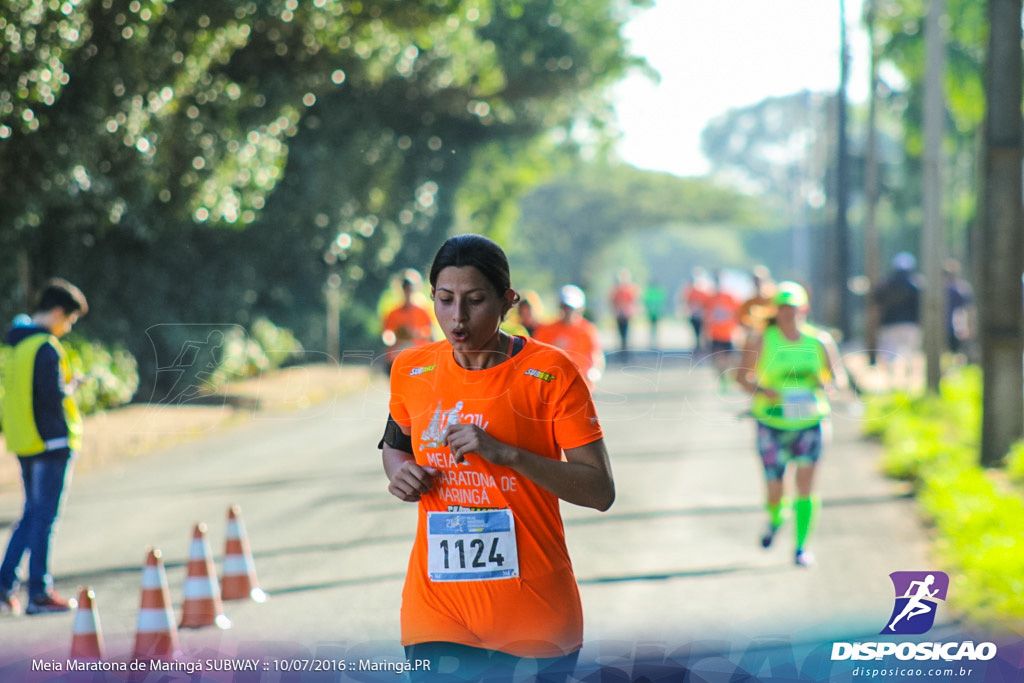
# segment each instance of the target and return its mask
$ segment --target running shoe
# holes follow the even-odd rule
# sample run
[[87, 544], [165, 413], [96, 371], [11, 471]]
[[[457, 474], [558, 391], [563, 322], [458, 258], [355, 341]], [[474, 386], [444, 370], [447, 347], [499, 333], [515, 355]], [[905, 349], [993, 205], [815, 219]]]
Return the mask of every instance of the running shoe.
[[31, 598], [26, 606], [25, 613], [29, 615], [66, 612], [74, 609], [77, 605], [77, 601], [73, 599], [69, 600], [62, 597], [55, 591], [51, 591], [45, 594]]
[[803, 567], [811, 567], [815, 565], [816, 561], [814, 555], [808, 550], [798, 549], [795, 554], [795, 565]]
[[766, 525], [766, 529], [761, 538], [761, 544], [763, 548], [769, 548], [772, 544], [775, 536], [781, 526], [776, 526], [770, 522]]
[[13, 616], [17, 616], [21, 614], [21, 606], [17, 598], [9, 592], [0, 592], [0, 615], [4, 615], [9, 614]]

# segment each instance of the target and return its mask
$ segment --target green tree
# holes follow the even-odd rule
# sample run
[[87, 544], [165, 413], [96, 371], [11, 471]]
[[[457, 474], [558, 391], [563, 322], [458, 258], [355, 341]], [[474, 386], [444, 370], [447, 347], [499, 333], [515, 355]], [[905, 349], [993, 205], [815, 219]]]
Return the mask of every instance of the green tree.
[[710, 163], [712, 175], [767, 197], [774, 197], [783, 206], [788, 206], [794, 201], [813, 201], [824, 196], [822, 155], [828, 135], [826, 127], [826, 106], [828, 98], [823, 94], [805, 91], [786, 96], [769, 98], [750, 106], [732, 109], [710, 121], [701, 133], [702, 150]]
[[[979, 143], [985, 108], [984, 74], [988, 23], [986, 4], [963, 0], [947, 0], [947, 45], [944, 90], [947, 109], [943, 151], [948, 164], [944, 170], [946, 233], [950, 253], [963, 257], [973, 250], [970, 228], [976, 223], [976, 191]], [[928, 5], [920, 0], [872, 0], [883, 73], [883, 114], [900, 122], [903, 147], [903, 171], [898, 178], [884, 174], [882, 192], [893, 205], [905, 232], [900, 244], [893, 249], [915, 248], [922, 219], [921, 167], [924, 142], [923, 113], [924, 82], [926, 73], [924, 23]]]
[[390, 271], [409, 265], [421, 267], [452, 226], [485, 231], [509, 229], [516, 194], [543, 175], [543, 164], [522, 168], [561, 142], [567, 154], [577, 127], [600, 131], [609, 114], [604, 90], [634, 64], [620, 35], [626, 9], [648, 0], [520, 0], [416, 0], [212, 2], [205, 0], [70, 0], [59, 6], [22, 0], [0, 7], [0, 209], [0, 249], [22, 255], [23, 270], [0, 263], [1, 312], [17, 310], [33, 283], [58, 271], [84, 287], [103, 315], [90, 316], [82, 328], [147, 351], [143, 331], [154, 324], [193, 321], [243, 324], [262, 314], [293, 328], [315, 349], [323, 335], [322, 285], [332, 273], [342, 282], [344, 336], [351, 344], [372, 339], [373, 304]]
[[630, 166], [596, 163], [577, 166], [568, 173], [545, 183], [523, 198], [515, 258], [526, 269], [547, 278], [555, 276], [562, 282], [574, 282], [587, 289], [593, 287], [599, 257], [604, 247], [625, 234], [642, 239], [645, 231], [671, 226], [679, 230], [716, 226], [752, 229], [780, 224], [780, 217], [752, 197], [700, 178], [681, 178], [670, 174], [640, 170]]

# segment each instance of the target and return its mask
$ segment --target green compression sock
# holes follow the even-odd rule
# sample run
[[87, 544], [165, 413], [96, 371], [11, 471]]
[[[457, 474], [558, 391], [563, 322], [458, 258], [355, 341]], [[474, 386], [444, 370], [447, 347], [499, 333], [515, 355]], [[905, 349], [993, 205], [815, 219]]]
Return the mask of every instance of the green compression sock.
[[773, 528], [778, 528], [782, 526], [785, 518], [785, 505], [784, 501], [773, 503], [770, 502], [765, 505], [768, 512], [771, 524]]
[[813, 523], [816, 516], [818, 505], [818, 501], [814, 498], [797, 498], [794, 505], [795, 519], [795, 532], [796, 548], [799, 550], [803, 549], [805, 543], [813, 527]]

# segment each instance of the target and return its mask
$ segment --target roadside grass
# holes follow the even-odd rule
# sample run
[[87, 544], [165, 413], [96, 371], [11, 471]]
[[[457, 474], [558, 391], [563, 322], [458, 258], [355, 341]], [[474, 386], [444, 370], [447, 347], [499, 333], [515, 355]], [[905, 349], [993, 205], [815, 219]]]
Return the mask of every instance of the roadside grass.
[[939, 396], [882, 395], [867, 401], [865, 431], [881, 439], [884, 446], [882, 466], [887, 476], [912, 482], [920, 509], [935, 531], [934, 550], [939, 566], [951, 576], [949, 607], [969, 624], [986, 630], [1024, 633], [1024, 545], [1018, 541], [1024, 538], [1024, 442], [1017, 444], [1007, 456], [1004, 469], [985, 469], [978, 465], [982, 401], [980, 368], [969, 366], [950, 371], [942, 381]]

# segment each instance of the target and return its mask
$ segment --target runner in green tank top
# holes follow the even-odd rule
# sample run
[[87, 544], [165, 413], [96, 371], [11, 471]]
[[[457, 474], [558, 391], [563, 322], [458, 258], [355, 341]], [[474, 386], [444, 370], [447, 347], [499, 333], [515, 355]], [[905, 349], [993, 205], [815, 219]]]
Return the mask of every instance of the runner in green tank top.
[[743, 362], [737, 374], [738, 382], [753, 395], [751, 413], [757, 422], [757, 445], [766, 477], [766, 506], [770, 519], [761, 541], [763, 547], [770, 547], [785, 518], [784, 493], [784, 476], [789, 463], [794, 462], [796, 497], [793, 507], [795, 528], [795, 563], [801, 566], [811, 566], [815, 561], [806, 544], [818, 506], [813, 495], [813, 481], [822, 446], [822, 421], [831, 413], [827, 390], [844, 389], [848, 383], [835, 342], [829, 334], [806, 323], [808, 297], [805, 289], [795, 282], [781, 282], [774, 298], [776, 313], [769, 321], [762, 335], [750, 338], [745, 346]]

